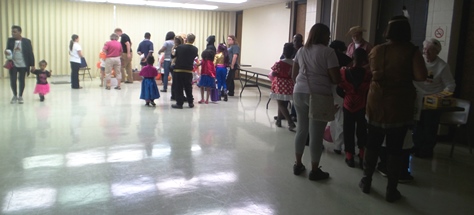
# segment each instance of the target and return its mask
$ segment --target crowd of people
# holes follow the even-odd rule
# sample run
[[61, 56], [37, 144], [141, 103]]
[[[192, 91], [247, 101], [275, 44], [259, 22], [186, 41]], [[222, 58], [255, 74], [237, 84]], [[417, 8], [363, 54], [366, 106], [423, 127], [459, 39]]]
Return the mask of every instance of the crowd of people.
[[[138, 45], [137, 52], [140, 58], [141, 71], [135, 71], [143, 78], [140, 98], [145, 100], [147, 106], [155, 106], [154, 100], [160, 98], [160, 93], [151, 88], [158, 87], [155, 82], [154, 86], [150, 81], [160, 74], [153, 64], [158, 61], [158, 67], [163, 68], [164, 73], [162, 77], [163, 88], [159, 91], [163, 93], [168, 92], [168, 81], [172, 78], [171, 91], [171, 100], [177, 101], [171, 108], [182, 109], [185, 100], [190, 108], [194, 107], [194, 98], [192, 94], [192, 84], [197, 82], [202, 91], [200, 103], [208, 104], [211, 91], [219, 92], [219, 100], [223, 97], [226, 102], [229, 96], [234, 96], [234, 81], [235, 73], [239, 66], [240, 49], [234, 35], [228, 35], [227, 43], [220, 43], [216, 49], [214, 35], [208, 36], [206, 49], [202, 52], [200, 61], [197, 47], [193, 46], [195, 35], [191, 33], [178, 35], [171, 31], [166, 34], [164, 45], [158, 51], [160, 58], [156, 59], [153, 55], [154, 51], [154, 43], [150, 40], [151, 34], [146, 31], [143, 41]], [[30, 40], [21, 36], [22, 30], [21, 26], [12, 26], [12, 37], [8, 39], [5, 54], [7, 60], [4, 67], [8, 69], [10, 74], [10, 83], [13, 94], [10, 104], [24, 104], [23, 93], [25, 86], [25, 77], [32, 73], [38, 76], [38, 84], [34, 92], [40, 94], [40, 101], [44, 101], [44, 95], [49, 93], [49, 86], [46, 78], [51, 76], [51, 71], [45, 70], [47, 64], [45, 60], [40, 61], [40, 70], [35, 70], [35, 58]], [[100, 68], [100, 87], [110, 90], [113, 85], [117, 85], [113, 88], [121, 91], [121, 83], [133, 83], [134, 77], [132, 67], [132, 42], [129, 36], [117, 27], [110, 36], [110, 40], [105, 43], [99, 55], [98, 67]], [[69, 58], [71, 70], [70, 80], [72, 89], [82, 89], [79, 79], [79, 69], [85, 66], [85, 59], [78, 35], [72, 34], [69, 46]], [[112, 77], [116, 80], [116, 84], [112, 83]], [[204, 92], [208, 93], [204, 100]]]
[[[295, 161], [292, 172], [296, 175], [301, 175], [306, 169], [302, 161], [305, 145], [309, 145], [311, 161], [311, 170], [308, 175], [309, 180], [317, 181], [329, 178], [329, 173], [322, 170], [320, 161], [323, 149], [323, 138], [326, 127], [330, 126], [331, 139], [335, 144], [334, 152], [341, 155], [344, 146], [346, 164], [352, 168], [356, 166], [355, 157], [358, 157], [358, 165], [364, 171], [359, 186], [364, 193], [370, 193], [373, 173], [377, 170], [388, 179], [385, 198], [389, 203], [401, 199], [401, 194], [397, 188], [398, 184], [415, 180], [409, 169], [410, 154], [423, 158], [431, 158], [436, 140], [437, 127], [439, 123], [439, 112], [424, 111], [419, 100], [424, 96], [444, 91], [453, 92], [456, 85], [448, 65], [437, 56], [441, 50], [440, 41], [431, 38], [423, 43], [423, 53], [411, 41], [411, 28], [407, 18], [403, 16], [395, 16], [389, 22], [384, 35], [387, 42], [374, 47], [362, 38], [365, 29], [359, 26], [351, 27], [347, 34], [352, 37], [352, 41], [347, 48], [343, 41], [335, 40], [329, 44], [329, 28], [323, 24], [315, 24], [311, 29], [304, 46], [296, 47], [295, 43], [285, 43], [282, 57], [271, 69], [270, 78], [272, 82], [270, 97], [278, 101], [278, 114], [275, 118], [276, 127], [282, 127], [282, 119], [288, 120], [289, 130], [296, 130], [295, 141]], [[293, 101], [292, 107], [296, 110], [297, 128], [289, 113], [288, 101]], [[297, 54], [291, 57], [292, 49]]]
[[[414, 155], [421, 158], [432, 158], [435, 144], [439, 113], [423, 111], [416, 100], [426, 95], [447, 91], [453, 92], [456, 85], [448, 66], [438, 55], [441, 50], [441, 43], [435, 39], [424, 41], [422, 53], [411, 41], [411, 28], [407, 18], [403, 16], [395, 16], [389, 22], [384, 35], [387, 42], [374, 46], [363, 39], [364, 28], [357, 26], [351, 27], [348, 33], [353, 39], [347, 48], [343, 41], [335, 40], [330, 43], [330, 28], [320, 23], [313, 25], [304, 44], [302, 35], [296, 34], [292, 43], [284, 43], [282, 58], [271, 67], [271, 98], [277, 100], [278, 108], [275, 125], [282, 128], [282, 119], [288, 121], [288, 129], [295, 132], [295, 161], [292, 173], [300, 175], [307, 170], [302, 160], [306, 145], [310, 145], [311, 169], [308, 175], [309, 180], [317, 181], [329, 178], [330, 174], [322, 170], [320, 161], [322, 157], [324, 132], [329, 124], [335, 147], [334, 152], [341, 154], [344, 145], [345, 163], [350, 167], [356, 167], [355, 156], [363, 173], [359, 186], [364, 193], [370, 193], [373, 175], [376, 170], [388, 178], [385, 197], [388, 202], [395, 202], [402, 197], [397, 188], [398, 183], [413, 180], [408, 165], [411, 148], [407, 142], [407, 136], [412, 136], [409, 141], [414, 143]], [[139, 74], [142, 78], [140, 99], [145, 100], [145, 105], [154, 106], [161, 95], [155, 80], [160, 71], [153, 64], [157, 63], [164, 69], [162, 94], [168, 92], [168, 76], [172, 76], [171, 99], [177, 102], [170, 107], [181, 110], [186, 102], [189, 108], [195, 107], [192, 88], [195, 71], [200, 71], [197, 84], [201, 89], [201, 98], [198, 103], [207, 105], [214, 91], [227, 102], [228, 96], [234, 96], [234, 77], [239, 68], [240, 47], [234, 35], [229, 35], [226, 43], [215, 44], [215, 35], [208, 36], [206, 49], [200, 53], [194, 44], [196, 37], [193, 33], [178, 35], [171, 31], [166, 34], [164, 43], [157, 53], [163, 53], [161, 58], [153, 57], [154, 50], [150, 32], [145, 34], [137, 49], [142, 68]], [[12, 26], [12, 38], [8, 39], [5, 54], [12, 65], [9, 69], [13, 96], [11, 103], [23, 103], [23, 93], [25, 86], [25, 78], [30, 72], [38, 76], [34, 93], [39, 94], [41, 102], [50, 89], [46, 78], [51, 77], [51, 71], [46, 70], [47, 64], [45, 60], [39, 61], [40, 70], [35, 69], [35, 60], [30, 40], [21, 36], [22, 29], [18, 26]], [[131, 67], [132, 53], [131, 38], [118, 27], [104, 45], [100, 55], [101, 85], [110, 91], [112, 72], [117, 81], [116, 91], [121, 89], [121, 82], [133, 84], [133, 75]], [[74, 34], [71, 38], [69, 49], [71, 72], [71, 89], [81, 89], [78, 72], [84, 57], [79, 41], [79, 36]], [[290, 112], [288, 107], [291, 100], [293, 104]]]

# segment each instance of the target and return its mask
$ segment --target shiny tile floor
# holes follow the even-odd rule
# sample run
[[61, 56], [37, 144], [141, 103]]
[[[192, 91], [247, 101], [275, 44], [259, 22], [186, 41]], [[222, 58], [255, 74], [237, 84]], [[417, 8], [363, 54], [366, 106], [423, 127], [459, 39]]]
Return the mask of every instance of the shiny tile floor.
[[[412, 183], [398, 186], [404, 197], [399, 203], [391, 204], [384, 201], [384, 195], [386, 179], [376, 173], [372, 193], [368, 195], [362, 193], [357, 186], [363, 171], [346, 167], [342, 155], [333, 154], [331, 143], [327, 143], [322, 159], [322, 168], [331, 174], [331, 178], [323, 182], [311, 182], [304, 176], [292, 175], [294, 134], [286, 129], [275, 127], [273, 117], [276, 112], [276, 102], [272, 101], [267, 111], [265, 107], [270, 90], [263, 88], [261, 100], [255, 88], [245, 89], [242, 98], [232, 97], [226, 102], [204, 105], [198, 104], [192, 109], [175, 110], [170, 108], [169, 93], [163, 93], [155, 108], [144, 106], [144, 102], [139, 100], [140, 82], [124, 85], [121, 91], [114, 90], [108, 91], [99, 88], [98, 80], [83, 82], [84, 90], [71, 90], [69, 84], [51, 84], [51, 93], [47, 95], [45, 102], [39, 102], [37, 95], [33, 95], [34, 79], [28, 78], [24, 98], [25, 104], [10, 104], [11, 93], [8, 79], [0, 79], [0, 214], [207, 214], [472, 214], [474, 210], [474, 157], [463, 147], [456, 148], [454, 160], [448, 157], [449, 147], [439, 143], [434, 160], [412, 159], [412, 170], [416, 180]], [[305, 164], [309, 166], [309, 157], [305, 156]], [[53, 77], [49, 82], [61, 79]], [[199, 95], [196, 88], [193, 95]]]

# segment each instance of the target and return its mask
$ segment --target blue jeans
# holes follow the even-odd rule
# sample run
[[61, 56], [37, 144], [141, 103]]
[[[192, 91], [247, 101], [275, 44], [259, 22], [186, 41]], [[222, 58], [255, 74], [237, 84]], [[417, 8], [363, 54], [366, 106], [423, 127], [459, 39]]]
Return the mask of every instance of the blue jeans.
[[163, 90], [167, 90], [168, 82], [168, 77], [170, 73], [170, 71], [171, 61], [167, 61], [165, 60], [163, 64], [164, 71], [163, 80], [162, 78], [163, 84]]

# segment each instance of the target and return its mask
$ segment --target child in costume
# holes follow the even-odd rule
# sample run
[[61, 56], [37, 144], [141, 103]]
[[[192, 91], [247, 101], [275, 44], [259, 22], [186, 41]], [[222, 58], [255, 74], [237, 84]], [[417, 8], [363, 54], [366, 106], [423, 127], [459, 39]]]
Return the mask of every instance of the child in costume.
[[[208, 104], [209, 102], [210, 90], [214, 88], [215, 90], [215, 78], [216, 72], [215, 67], [213, 61], [214, 59], [212, 50], [207, 49], [202, 52], [201, 57], [202, 57], [201, 64], [201, 74], [198, 85], [201, 89], [201, 99], [198, 103], [202, 104], [203, 103]], [[204, 91], [208, 92], [207, 93], [206, 96], [206, 100], [204, 100]]]
[[143, 77], [143, 82], [142, 80], [140, 99], [142, 99], [146, 101], [146, 106], [150, 106], [150, 104], [154, 106], [156, 106], [156, 104], [153, 100], [160, 98], [158, 87], [156, 83], [155, 79], [158, 74], [158, 70], [153, 66], [155, 60], [153, 56], [149, 56], [147, 59], [147, 66], [144, 66], [140, 72], [139, 75]]
[[45, 99], [45, 95], [50, 92], [50, 87], [47, 81], [47, 77], [51, 77], [51, 72], [47, 70], [46, 71], [47, 63], [44, 59], [39, 62], [40, 69], [38, 70], [34, 70], [33, 72], [36, 76], [37, 81], [36, 86], [34, 92], [34, 94], [39, 94], [40, 100], [42, 103]]

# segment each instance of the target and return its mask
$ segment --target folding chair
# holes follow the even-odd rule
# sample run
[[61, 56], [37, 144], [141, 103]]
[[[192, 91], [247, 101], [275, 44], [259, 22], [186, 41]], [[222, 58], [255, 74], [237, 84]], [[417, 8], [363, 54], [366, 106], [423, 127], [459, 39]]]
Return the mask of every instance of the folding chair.
[[84, 80], [86, 72], [89, 76], [92, 82], [91, 72], [90, 74], [90, 72], [91, 68], [89, 68], [86, 61], [84, 57], [82, 57], [81, 60], [81, 66], [79, 70], [79, 75], [82, 75], [83, 77], [83, 82]]
[[[463, 127], [464, 127], [465, 132], [466, 136], [465, 135], [469, 148], [471, 155], [472, 153], [472, 149], [469, 132], [470, 132], [468, 125], [468, 119], [470, 107], [470, 101], [461, 99], [456, 99], [456, 106], [464, 108], [464, 111], [448, 112], [443, 113], [441, 116], [440, 120], [440, 124], [448, 126], [455, 126], [456, 128]], [[451, 148], [450, 157], [452, 157], [454, 149], [455, 144], [456, 140], [452, 140], [452, 144]]]

